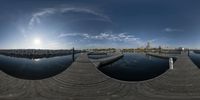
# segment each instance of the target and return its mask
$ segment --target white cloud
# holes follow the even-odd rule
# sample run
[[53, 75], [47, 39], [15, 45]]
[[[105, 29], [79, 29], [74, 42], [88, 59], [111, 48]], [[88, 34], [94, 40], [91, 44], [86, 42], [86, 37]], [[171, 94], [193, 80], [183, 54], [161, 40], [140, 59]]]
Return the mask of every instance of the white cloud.
[[[107, 45], [100, 43], [92, 42], [88, 42], [88, 44], [83, 46], [88, 47], [106, 47], [104, 46], [110, 47], [108, 46], [113, 47], [118, 47], [116, 46], [123, 47], [146, 47], [147, 43], [150, 42], [152, 47], [156, 47], [160, 45], [159, 41], [158, 43], [157, 40], [158, 39], [143, 40], [140, 38], [128, 33], [120, 33], [116, 34], [115, 32], [115, 34], [111, 32], [107, 32], [98, 34], [95, 35], [87, 33], [71, 33], [61, 34], [57, 37], [62, 38], [69, 36], [79, 37], [82, 38], [81, 42], [84, 42], [88, 40], [93, 41], [98, 40], [105, 41], [105, 43], [107, 42], [110, 44], [105, 44]], [[124, 45], [119, 45], [122, 44]], [[80, 42], [79, 40], [78, 42]]]
[[77, 36], [79, 34], [75, 33], [62, 33], [58, 35], [58, 39], [59, 38], [71, 36]]
[[92, 39], [100, 39], [100, 40], [104, 39], [114, 41], [135, 41], [141, 39], [134, 36], [135, 35], [130, 35], [126, 33], [112, 34], [114, 33], [100, 33], [99, 35], [91, 36], [89, 37]]
[[82, 8], [77, 8], [71, 7], [69, 8], [61, 8], [61, 10], [59, 10], [63, 13], [66, 13], [70, 11], [78, 12], [82, 12], [92, 14], [100, 17], [107, 20], [107, 21], [111, 22], [110, 18], [107, 16], [103, 14], [97, 12], [90, 9]]
[[167, 32], [183, 32], [185, 30], [179, 29], [167, 28], [165, 28], [164, 31]]
[[47, 8], [33, 14], [29, 22], [29, 28], [30, 28], [35, 24], [41, 23], [40, 17], [53, 14], [60, 13], [64, 13], [73, 12], [71, 11], [75, 12], [79, 12], [91, 14], [97, 16], [101, 18], [101, 20], [108, 21], [108, 22], [112, 22], [109, 17], [101, 13], [99, 13], [93, 10], [84, 8], [67, 7], [66, 7], [64, 8]]
[[92, 37], [88, 34], [83, 34], [84, 39], [90, 38]]
[[92, 35], [87, 33], [71, 33], [59, 34], [58, 37], [61, 38], [69, 36], [76, 36], [83, 37], [85, 39], [92, 39], [103, 40], [118, 41], [122, 41], [126, 42], [127, 40], [127, 42], [140, 40], [140, 38], [138, 38], [133, 35], [132, 35], [125, 33], [114, 34], [111, 32], [112, 33], [108, 32], [109, 33], [104, 32], [106, 33], [101, 33], [96, 35]]
[[40, 18], [39, 17], [50, 14], [54, 14], [56, 11], [56, 9], [52, 8], [45, 8], [47, 9], [43, 9], [42, 11], [34, 13], [32, 16], [32, 17], [29, 22], [29, 27], [30, 27], [35, 24], [37, 23], [41, 23]]

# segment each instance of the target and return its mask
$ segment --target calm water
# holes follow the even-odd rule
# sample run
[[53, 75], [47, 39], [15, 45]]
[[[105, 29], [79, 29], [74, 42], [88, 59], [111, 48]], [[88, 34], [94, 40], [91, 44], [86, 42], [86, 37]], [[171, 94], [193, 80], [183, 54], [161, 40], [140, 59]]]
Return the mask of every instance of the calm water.
[[[50, 77], [60, 73], [70, 66], [73, 61], [72, 60], [72, 55], [62, 56], [54, 57], [50, 58], [34, 59], [20, 58], [12, 57], [1, 55], [0, 56], [0, 69], [4, 72], [12, 76], [25, 79], [41, 79]], [[78, 55], [77, 53], [76, 58]]]
[[88, 55], [89, 58], [94, 59], [99, 59], [103, 58], [110, 57], [110, 55]]
[[162, 74], [163, 73], [168, 70], [169, 66], [168, 59], [162, 59], [150, 56], [146, 56], [145, 54], [133, 53], [126, 53], [123, 58], [119, 60], [118, 61], [106, 66], [102, 66], [98, 68], [104, 73], [109, 76], [120, 80], [129, 81], [141, 81], [151, 79]]
[[193, 51], [190, 51], [190, 55], [189, 55], [191, 59], [194, 63], [195, 64], [200, 68], [200, 54], [192, 52]]

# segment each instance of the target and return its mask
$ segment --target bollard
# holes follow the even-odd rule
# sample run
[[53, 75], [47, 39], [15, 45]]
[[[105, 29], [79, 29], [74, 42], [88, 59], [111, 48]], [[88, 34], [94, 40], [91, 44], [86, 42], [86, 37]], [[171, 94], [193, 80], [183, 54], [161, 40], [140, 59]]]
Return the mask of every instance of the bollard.
[[169, 58], [169, 68], [172, 69], [173, 69], [173, 58]]

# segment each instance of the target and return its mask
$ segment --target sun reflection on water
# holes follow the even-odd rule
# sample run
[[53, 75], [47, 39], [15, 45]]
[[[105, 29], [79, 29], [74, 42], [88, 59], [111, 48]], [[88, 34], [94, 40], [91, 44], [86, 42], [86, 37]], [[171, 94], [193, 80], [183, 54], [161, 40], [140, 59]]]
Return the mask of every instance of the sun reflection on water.
[[36, 62], [37, 62], [41, 60], [42, 59], [32, 59]]

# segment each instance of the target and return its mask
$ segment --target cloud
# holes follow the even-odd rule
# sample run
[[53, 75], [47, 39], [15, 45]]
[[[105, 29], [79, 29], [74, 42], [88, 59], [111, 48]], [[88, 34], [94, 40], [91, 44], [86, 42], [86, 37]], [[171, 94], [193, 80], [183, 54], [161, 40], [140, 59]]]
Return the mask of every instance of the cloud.
[[83, 8], [69, 7], [65, 7], [63, 8], [47, 8], [43, 9], [40, 11], [33, 14], [29, 22], [29, 28], [31, 28], [34, 24], [38, 24], [42, 22], [41, 21], [40, 17], [41, 17], [54, 14], [59, 13], [67, 13], [72, 12], [85, 13], [94, 15], [99, 17], [102, 18], [97, 20], [101, 20], [109, 22], [112, 22], [109, 17], [103, 14], [93, 10], [87, 8]]
[[43, 9], [42, 11], [34, 13], [31, 18], [29, 22], [29, 25], [30, 27], [37, 23], [38, 23], [42, 22], [40, 21], [40, 17], [43, 16], [50, 14], [54, 14], [56, 11], [56, 9], [52, 8], [45, 8], [47, 9]]
[[22, 36], [25, 38], [27, 37], [26, 30], [26, 29], [20, 26], [18, 28]]
[[107, 40], [116, 41], [134, 41], [140, 39], [138, 38], [137, 38], [133, 35], [129, 35], [126, 33], [113, 34], [111, 33], [100, 33], [99, 35], [91, 36], [88, 38], [94, 39], [98, 39], [103, 40], [103, 39]]
[[[134, 47], [146, 47], [146, 46], [148, 42], [150, 43], [152, 47], [157, 47], [162, 44], [156, 40], [160, 40], [158, 39], [154, 39], [144, 40], [129, 33], [115, 33], [115, 34], [111, 32], [103, 32], [105, 33], [101, 33], [94, 35], [95, 34], [83, 33], [69, 33], [63, 34], [63, 33], [58, 35], [59, 38], [72, 37], [80, 37], [78, 38], [82, 40], [77, 42], [79, 44], [80, 42], [83, 43], [87, 43], [86, 44], [84, 48], [87, 47], [107, 47], [117, 47], [115, 48], [121, 47], [125, 47], [129, 48]], [[97, 41], [97, 40], [102, 41], [106, 41], [104, 42], [91, 42], [93, 41]], [[88, 43], [85, 42], [88, 41], [90, 42], [86, 42]], [[110, 44], [107, 44], [108, 43]]]
[[150, 43], [152, 43], [156, 41], [156, 39], [152, 39], [147, 41]]
[[71, 36], [77, 36], [79, 34], [77, 33], [62, 33], [58, 35], [58, 38], [61, 38]]
[[64, 13], [70, 12], [71, 11], [78, 12], [82, 12], [95, 15], [100, 17], [110, 22], [111, 22], [110, 18], [107, 16], [103, 14], [97, 12], [90, 9], [82, 8], [61, 8], [61, 12]]
[[179, 29], [167, 28], [165, 28], [164, 31], [167, 32], [183, 32], [185, 30]]
[[133, 35], [132, 35], [125, 33], [114, 34], [111, 32], [104, 32], [106, 33], [101, 33], [96, 35], [92, 35], [87, 33], [67, 33], [63, 34], [63, 33], [58, 35], [58, 38], [61, 38], [69, 36], [78, 36], [83, 38], [84, 39], [90, 39], [103, 40], [118, 41], [125, 41], [123, 42], [130, 41], [136, 41], [141, 39], [139, 38], [138, 38]]

